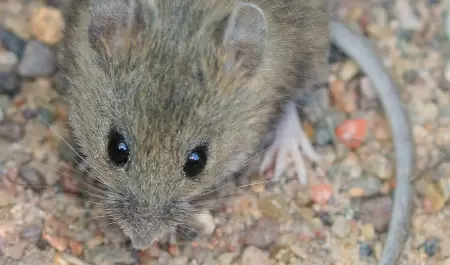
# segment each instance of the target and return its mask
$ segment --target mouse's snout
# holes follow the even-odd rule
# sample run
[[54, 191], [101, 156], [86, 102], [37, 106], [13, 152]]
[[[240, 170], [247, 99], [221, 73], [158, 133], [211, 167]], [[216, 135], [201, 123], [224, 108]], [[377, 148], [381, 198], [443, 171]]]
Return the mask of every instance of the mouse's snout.
[[178, 224], [185, 221], [186, 217], [186, 211], [182, 205], [169, 200], [162, 201], [162, 198], [156, 199], [139, 200], [134, 196], [128, 196], [119, 200], [115, 199], [109, 210], [112, 217], [130, 239], [134, 247], [138, 249], [147, 249], [155, 241], [175, 230]]

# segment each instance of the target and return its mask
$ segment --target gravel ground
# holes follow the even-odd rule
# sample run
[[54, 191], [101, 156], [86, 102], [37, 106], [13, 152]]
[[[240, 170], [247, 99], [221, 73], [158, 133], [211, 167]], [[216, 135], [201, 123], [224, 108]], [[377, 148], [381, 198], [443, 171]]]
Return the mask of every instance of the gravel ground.
[[[376, 264], [382, 251], [392, 208], [392, 192], [395, 188], [392, 144], [390, 130], [370, 80], [361, 73], [356, 64], [334, 49], [330, 61], [333, 65], [328, 88], [319, 89], [309, 94], [304, 128], [324, 158], [328, 179], [327, 184], [316, 184], [311, 168], [311, 185], [305, 189], [294, 180], [283, 188], [269, 188], [256, 182], [248, 188], [237, 188], [233, 197], [218, 201], [214, 209], [201, 220], [206, 229], [200, 236], [192, 240], [186, 235], [184, 240], [162, 240], [146, 251], [133, 251], [120, 231], [100, 215], [94, 201], [86, 195], [93, 184], [88, 172], [66, 142], [71, 143], [67, 123], [67, 109], [58, 92], [65, 89], [55, 85], [57, 54], [55, 50], [61, 39], [67, 0], [0, 0], [0, 265], [30, 265], [39, 264], [78, 265], [134, 264], [149, 265], [165, 264], [178, 265], [225, 265]], [[400, 264], [425, 264], [450, 265], [450, 207], [446, 206], [450, 196], [450, 115], [450, 18], [445, 7], [450, 8], [450, 1], [385, 1], [343, 0], [338, 11], [339, 16], [353, 28], [371, 39], [399, 85], [405, 108], [409, 111], [416, 145], [415, 205], [411, 233]]]

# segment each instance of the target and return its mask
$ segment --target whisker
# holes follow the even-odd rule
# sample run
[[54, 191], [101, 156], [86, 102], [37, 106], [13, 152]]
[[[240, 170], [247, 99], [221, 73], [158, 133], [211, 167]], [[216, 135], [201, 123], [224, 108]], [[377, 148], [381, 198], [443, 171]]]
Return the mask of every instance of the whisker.
[[[67, 172], [52, 165], [45, 163], [41, 163], [42, 166], [46, 166], [50, 168], [55, 170], [55, 172], [61, 174], [59, 175], [70, 177], [80, 181], [82, 184], [86, 181], [84, 180], [83, 180], [81, 176], [74, 175], [70, 174]], [[99, 192], [98, 194], [91, 191], [84, 190], [81, 188], [77, 186], [77, 190], [86, 194], [102, 198], [104, 197], [101, 194], [105, 191], [93, 185], [89, 187], [97, 192]]]
[[[41, 114], [39, 114], [40, 120], [47, 125], [47, 126], [52, 133], [52, 134], [56, 136], [64, 142], [80, 159], [89, 166], [89, 168], [99, 175], [96, 169], [96, 168], [83, 158], [83, 156], [74, 149], [62, 136], [58, 134], [50, 124], [43, 118]], [[102, 182], [100, 178], [99, 178], [93, 174], [90, 174], [90, 176], [96, 179], [100, 182]], [[72, 159], [75, 163], [80, 164], [76, 159], [72, 157]]]
[[[53, 153], [50, 149], [45, 146], [44, 145], [42, 142], [43, 139], [38, 139], [37, 143], [38, 143], [41, 148], [49, 154], [46, 155], [51, 156], [52, 156], [55, 158], [60, 159], [60, 156], [57, 155]], [[61, 139], [65, 140], [62, 137], [57, 134], [54, 133], [54, 130], [51, 129], [51, 126], [46, 123], [48, 127], [52, 130], [52, 133]], [[90, 172], [88, 171], [85, 172], [91, 177], [100, 181], [99, 179]], [[16, 144], [21, 144], [23, 145], [27, 139], [26, 136], [25, 138], [17, 142]], [[28, 136], [33, 140], [36, 140], [39, 136], [32, 135]], [[81, 166], [82, 166], [76, 159], [72, 157], [72, 160], [77, 164]], [[67, 142], [65, 142], [68, 146], [72, 148]], [[45, 139], [45, 136], [42, 137], [40, 137]], [[89, 165], [86, 161], [84, 162]], [[92, 168], [91, 165], [90, 168]]]
[[90, 164], [86, 161], [84, 159], [67, 141], [61, 136], [57, 133], [55, 131], [47, 121], [43, 118], [41, 114], [38, 114], [40, 118], [41, 121], [45, 123], [52, 132], [52, 133], [60, 138], [63, 142], [69, 146], [73, 152], [87, 164], [89, 165]]
[[[187, 232], [183, 230], [176, 230], [176, 233], [181, 232], [187, 236], [188, 236], [190, 241], [194, 241], [194, 237], [193, 237]], [[178, 226], [185, 229], [197, 234], [199, 233], [195, 230], [187, 226], [179, 224]], [[184, 236], [183, 239], [185, 239]]]
[[[226, 183], [219, 183], [222, 185], [226, 185], [219, 188], [218, 188], [202, 193], [202, 196], [204, 196], [215, 193], [235, 184], [235, 182], [234, 181], [230, 181]], [[266, 151], [268, 147], [266, 147], [261, 150], [257, 152], [252, 156], [245, 161], [244, 161], [242, 166], [240, 168], [242, 169], [246, 167], [252, 162], [254, 161], [254, 159]], [[225, 179], [228, 179], [233, 176], [234, 173], [225, 177]]]

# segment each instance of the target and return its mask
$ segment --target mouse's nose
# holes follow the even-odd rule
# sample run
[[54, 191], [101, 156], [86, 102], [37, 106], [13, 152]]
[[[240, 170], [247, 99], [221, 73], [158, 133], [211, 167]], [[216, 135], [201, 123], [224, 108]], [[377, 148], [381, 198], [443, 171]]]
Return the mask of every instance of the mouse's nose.
[[125, 231], [125, 234], [129, 237], [134, 248], [138, 249], [140, 250], [149, 248], [157, 239], [155, 236], [154, 231], [145, 231], [145, 229], [133, 229], [133, 228], [129, 230], [131, 231]]

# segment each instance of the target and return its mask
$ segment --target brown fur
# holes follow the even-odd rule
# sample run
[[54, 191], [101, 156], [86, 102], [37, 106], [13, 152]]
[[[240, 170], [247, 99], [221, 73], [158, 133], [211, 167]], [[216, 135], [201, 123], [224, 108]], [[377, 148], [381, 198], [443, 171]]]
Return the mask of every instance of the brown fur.
[[[255, 152], [260, 140], [283, 104], [299, 90], [312, 81], [322, 81], [326, 74], [326, 58], [328, 46], [328, 10], [323, 0], [257, 0], [253, 1], [265, 12], [269, 27], [269, 35], [263, 64], [253, 70], [237, 63], [230, 72], [222, 68], [232, 55], [219, 43], [223, 20], [234, 8], [233, 0], [137, 0], [138, 7], [129, 13], [113, 6], [116, 2], [123, 7], [125, 0], [98, 0], [98, 9], [104, 12], [100, 20], [88, 12], [86, 3], [78, 1], [69, 20], [70, 27], [62, 50], [64, 57], [63, 68], [68, 88], [71, 109], [70, 120], [76, 137], [96, 175], [108, 188], [104, 202], [105, 209], [130, 237], [135, 248], [146, 248], [153, 239], [172, 231], [179, 224], [187, 222], [195, 211], [188, 203], [190, 199], [223, 182], [243, 165]], [[111, 166], [106, 154], [107, 137], [112, 127], [117, 128], [126, 138], [131, 150], [131, 161], [124, 169]], [[181, 172], [188, 151], [203, 141], [209, 142], [209, 155], [206, 168], [196, 180], [187, 179]]]

